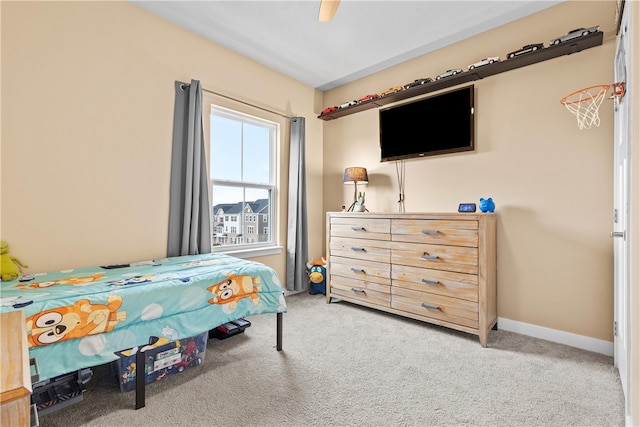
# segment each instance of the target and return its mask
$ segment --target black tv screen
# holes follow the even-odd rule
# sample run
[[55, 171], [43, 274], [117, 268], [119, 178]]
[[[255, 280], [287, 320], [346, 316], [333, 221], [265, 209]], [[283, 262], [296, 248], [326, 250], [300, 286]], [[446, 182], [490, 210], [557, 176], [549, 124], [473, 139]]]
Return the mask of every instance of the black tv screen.
[[415, 101], [379, 110], [381, 161], [389, 161], [457, 152], [474, 150], [474, 85], [469, 86]]

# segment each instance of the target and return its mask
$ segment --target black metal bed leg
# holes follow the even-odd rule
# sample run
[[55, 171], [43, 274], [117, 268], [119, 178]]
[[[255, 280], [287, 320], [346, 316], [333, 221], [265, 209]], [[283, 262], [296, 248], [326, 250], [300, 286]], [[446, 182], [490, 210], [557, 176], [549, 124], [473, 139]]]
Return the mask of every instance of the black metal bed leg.
[[277, 315], [277, 340], [276, 347], [277, 351], [282, 351], [282, 337], [283, 317], [283, 313], [279, 312], [275, 315]]
[[141, 351], [136, 354], [136, 385], [135, 383], [136, 391], [136, 401], [135, 408], [136, 410], [145, 407], [145, 387], [146, 379], [145, 358], [145, 353]]

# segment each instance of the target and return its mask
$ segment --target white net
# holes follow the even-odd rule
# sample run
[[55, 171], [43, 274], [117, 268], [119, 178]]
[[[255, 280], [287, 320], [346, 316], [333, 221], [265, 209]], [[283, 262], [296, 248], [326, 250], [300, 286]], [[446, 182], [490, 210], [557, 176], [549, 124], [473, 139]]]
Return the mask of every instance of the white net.
[[593, 125], [600, 126], [599, 108], [605, 97], [606, 93], [610, 86], [608, 85], [590, 87], [573, 93], [561, 99], [561, 103], [571, 112], [576, 116], [578, 126], [580, 130], [585, 129], [590, 129]]

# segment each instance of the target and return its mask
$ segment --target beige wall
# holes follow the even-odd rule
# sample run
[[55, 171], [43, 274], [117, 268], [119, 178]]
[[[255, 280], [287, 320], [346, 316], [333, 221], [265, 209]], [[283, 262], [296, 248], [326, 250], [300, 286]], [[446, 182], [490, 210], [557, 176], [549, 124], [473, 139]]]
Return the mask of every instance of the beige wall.
[[[476, 81], [476, 151], [406, 161], [406, 211], [455, 211], [460, 202], [477, 202], [480, 197], [493, 197], [499, 214], [498, 237], [498, 305], [500, 317], [604, 340], [612, 342], [613, 286], [611, 228], [613, 115], [611, 102], [607, 100], [600, 110], [601, 126], [579, 131], [574, 117], [558, 102], [562, 96], [582, 87], [613, 81], [612, 65], [615, 42], [613, 15], [614, 4], [610, 2], [569, 3], [553, 8], [328, 92], [325, 96], [325, 105], [334, 105], [423, 77], [432, 77], [449, 68], [461, 68], [484, 57], [501, 56], [528, 43], [547, 41], [567, 29], [599, 24], [605, 32], [605, 42], [602, 46]], [[352, 191], [341, 183], [343, 167], [359, 165], [368, 168], [370, 181], [366, 188], [368, 209], [372, 211], [397, 211], [398, 194], [395, 163], [379, 163], [378, 132], [378, 110], [370, 110], [327, 122], [324, 128], [324, 155], [336, 160], [325, 162], [325, 210], [337, 210], [352, 197]], [[434, 129], [429, 138], [446, 137], [446, 129]]]
[[[33, 272], [162, 257], [166, 255], [169, 178], [175, 80], [199, 79], [205, 88], [288, 115], [307, 117], [308, 192], [322, 195], [322, 125], [313, 112], [320, 96], [315, 90], [186, 31], [126, 2], [2, 2], [2, 194], [1, 231], [3, 239], [9, 242], [12, 254], [23, 259]], [[283, 136], [279, 149], [280, 212], [286, 212], [288, 144]], [[204, 93], [204, 100], [219, 103], [281, 123], [281, 133], [286, 137], [289, 131], [288, 120]], [[310, 223], [322, 224], [322, 200], [318, 197], [309, 199]], [[284, 280], [285, 260], [284, 253], [259, 259], [274, 267]], [[310, 234], [310, 256], [319, 257], [322, 251], [322, 233]], [[286, 245], [286, 221], [279, 222], [279, 244]]]

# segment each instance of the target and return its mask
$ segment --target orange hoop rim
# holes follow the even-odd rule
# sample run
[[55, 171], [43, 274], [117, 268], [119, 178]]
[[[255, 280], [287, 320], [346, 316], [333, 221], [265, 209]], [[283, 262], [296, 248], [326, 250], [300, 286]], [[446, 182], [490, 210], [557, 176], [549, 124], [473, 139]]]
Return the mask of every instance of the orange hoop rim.
[[578, 94], [590, 91], [590, 90], [600, 88], [604, 92], [608, 91], [612, 87], [613, 91], [610, 97], [611, 99], [615, 96], [623, 96], [625, 92], [625, 87], [624, 83], [620, 82], [619, 83], [605, 84], [595, 85], [583, 88], [573, 92], [561, 98], [560, 103], [564, 105], [571, 104], [577, 104], [590, 101], [594, 98], [591, 96], [587, 97], [577, 100], [567, 100], [571, 97]]
[[613, 83], [612, 85], [614, 89], [611, 95], [611, 99], [615, 96], [623, 96], [625, 93], [626, 87], [625, 89], [625, 85], [622, 81], [617, 83]]

